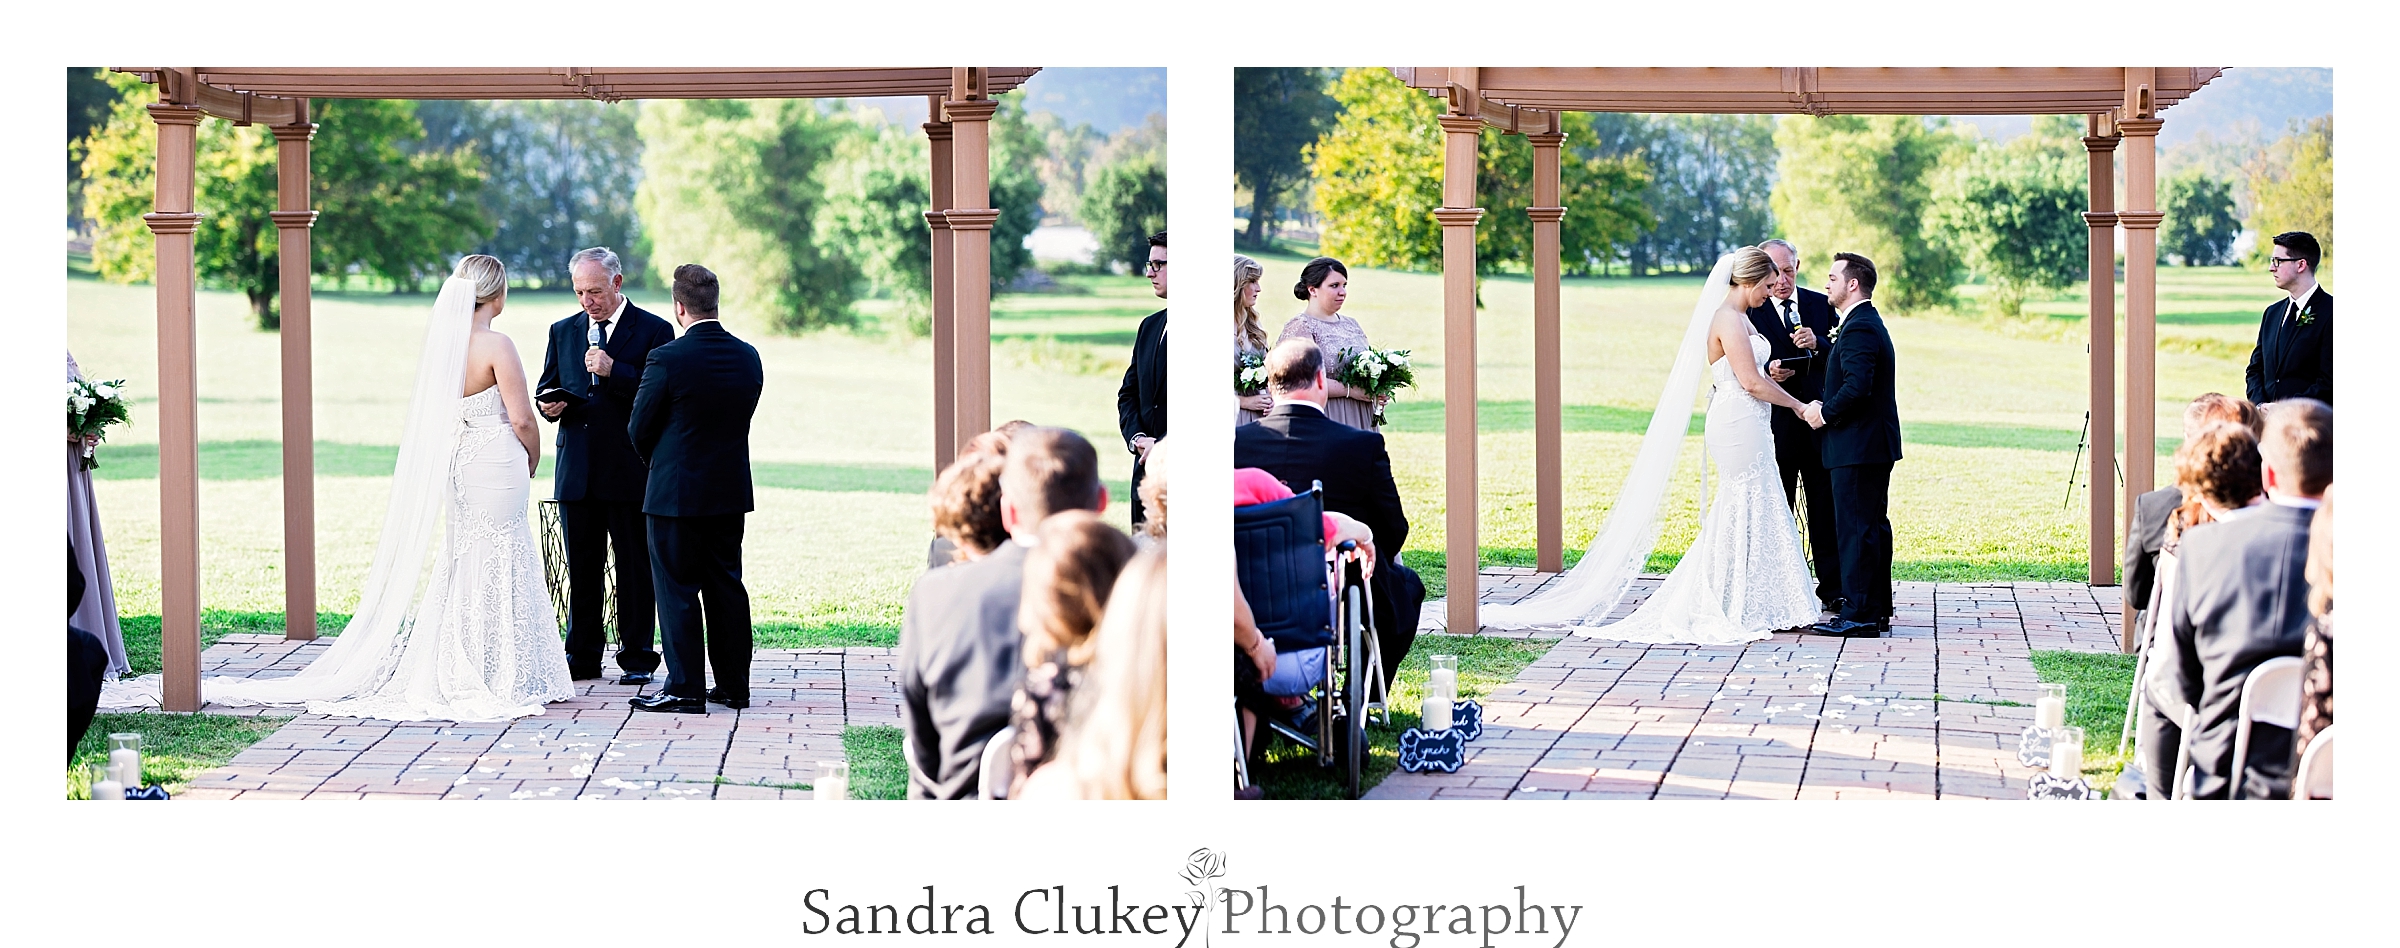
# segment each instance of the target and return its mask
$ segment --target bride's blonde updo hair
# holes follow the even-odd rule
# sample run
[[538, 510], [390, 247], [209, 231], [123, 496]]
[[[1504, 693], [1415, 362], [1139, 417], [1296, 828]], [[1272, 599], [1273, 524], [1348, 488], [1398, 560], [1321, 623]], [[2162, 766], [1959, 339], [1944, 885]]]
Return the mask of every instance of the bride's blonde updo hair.
[[1733, 253], [1731, 280], [1732, 285], [1743, 286], [1755, 284], [1771, 276], [1776, 270], [1773, 260], [1763, 249], [1755, 246], [1744, 246]]
[[504, 263], [490, 255], [475, 254], [462, 258], [454, 270], [453, 277], [473, 281], [478, 307], [498, 297], [505, 291], [506, 273]]

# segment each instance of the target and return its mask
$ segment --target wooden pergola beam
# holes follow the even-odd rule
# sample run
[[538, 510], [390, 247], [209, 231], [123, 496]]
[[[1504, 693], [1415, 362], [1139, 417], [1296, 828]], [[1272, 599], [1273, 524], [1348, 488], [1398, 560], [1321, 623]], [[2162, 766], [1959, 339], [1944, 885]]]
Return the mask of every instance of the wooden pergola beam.
[[[1758, 114], [2086, 114], [2114, 110], [2123, 99], [2123, 67], [1943, 67], [1915, 68], [1827, 67], [1642, 68], [1638, 67], [1481, 67], [1478, 72], [1479, 114], [1510, 106], [1540, 110]], [[2161, 110], [2180, 101], [2221, 73], [2221, 67], [2152, 67], [2155, 107]], [[1446, 93], [1450, 67], [1395, 67], [1393, 72], [1411, 86]]]
[[[191, 70], [200, 84], [233, 92], [265, 96], [331, 98], [459, 99], [814, 98], [947, 95], [951, 87], [952, 67], [840, 68], [661, 68], [537, 67], [504, 68], [262, 67], [197, 67]], [[1016, 89], [1041, 67], [985, 67], [987, 95]], [[144, 67], [127, 67], [120, 71], [157, 71]]]

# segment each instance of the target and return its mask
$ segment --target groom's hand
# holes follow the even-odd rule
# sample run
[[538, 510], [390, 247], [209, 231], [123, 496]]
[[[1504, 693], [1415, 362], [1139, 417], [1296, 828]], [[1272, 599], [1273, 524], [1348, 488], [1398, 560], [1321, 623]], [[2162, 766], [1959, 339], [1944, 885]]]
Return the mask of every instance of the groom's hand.
[[587, 371], [597, 376], [606, 377], [610, 376], [614, 365], [614, 361], [605, 350], [597, 347], [587, 349], [585, 364]]
[[1825, 424], [1821, 402], [1810, 402], [1801, 407], [1800, 416], [1813, 428], [1822, 428]]

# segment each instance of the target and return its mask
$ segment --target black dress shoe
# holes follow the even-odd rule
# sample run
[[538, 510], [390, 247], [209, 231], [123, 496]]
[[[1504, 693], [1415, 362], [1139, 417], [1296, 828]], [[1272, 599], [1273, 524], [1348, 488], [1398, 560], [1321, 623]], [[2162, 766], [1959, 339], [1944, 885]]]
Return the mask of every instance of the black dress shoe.
[[746, 696], [737, 697], [728, 695], [722, 688], [710, 690], [706, 696], [706, 701], [723, 705], [731, 709], [745, 709], [750, 706], [750, 699]]
[[1811, 628], [1813, 632], [1824, 635], [1848, 638], [1878, 638], [1882, 636], [1883, 626], [1882, 622], [1863, 622], [1837, 617], [1827, 621], [1818, 623]]
[[653, 682], [653, 675], [649, 672], [629, 672], [618, 679], [617, 683], [621, 685], [645, 685]]
[[638, 696], [630, 699], [630, 706], [636, 710], [659, 712], [703, 714], [707, 713], [705, 703], [702, 699], [681, 697], [661, 693], [656, 695]]
[[1831, 601], [1823, 603], [1823, 611], [1829, 615], [1837, 617], [1848, 607], [1847, 598], [1837, 597]]

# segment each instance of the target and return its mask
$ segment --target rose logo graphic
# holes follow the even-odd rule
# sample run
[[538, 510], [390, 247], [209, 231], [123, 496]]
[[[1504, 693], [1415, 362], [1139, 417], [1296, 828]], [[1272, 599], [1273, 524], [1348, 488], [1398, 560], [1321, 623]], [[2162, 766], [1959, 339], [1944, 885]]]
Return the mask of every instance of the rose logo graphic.
[[1209, 881], [1224, 876], [1228, 854], [1203, 847], [1190, 852], [1179, 874], [1182, 879], [1197, 888], [1185, 894], [1199, 912], [1199, 929], [1203, 936], [1204, 947], [1209, 943], [1209, 917], [1212, 911], [1211, 900], [1218, 891], [1209, 886]]

